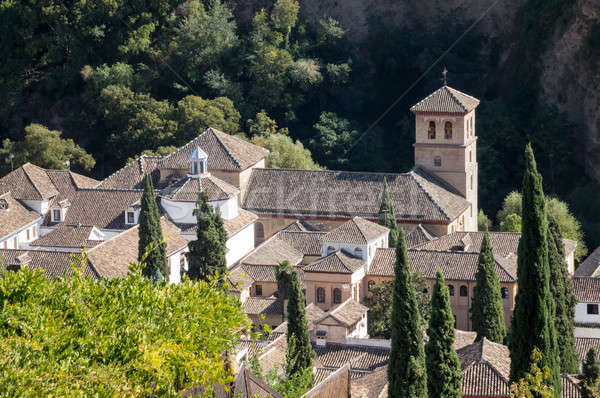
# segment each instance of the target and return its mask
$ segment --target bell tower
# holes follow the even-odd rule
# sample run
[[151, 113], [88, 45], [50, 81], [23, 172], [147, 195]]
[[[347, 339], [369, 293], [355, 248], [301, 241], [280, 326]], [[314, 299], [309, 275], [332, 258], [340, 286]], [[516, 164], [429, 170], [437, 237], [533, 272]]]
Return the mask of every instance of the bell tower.
[[475, 108], [479, 105], [479, 100], [446, 85], [444, 80], [445, 85], [415, 105], [411, 109], [415, 116], [415, 142], [414, 147], [415, 165], [449, 184], [472, 205], [464, 214], [464, 221], [459, 219], [459, 224], [456, 230], [477, 231], [478, 195], [478, 168], [476, 147], [477, 137], [475, 133]]

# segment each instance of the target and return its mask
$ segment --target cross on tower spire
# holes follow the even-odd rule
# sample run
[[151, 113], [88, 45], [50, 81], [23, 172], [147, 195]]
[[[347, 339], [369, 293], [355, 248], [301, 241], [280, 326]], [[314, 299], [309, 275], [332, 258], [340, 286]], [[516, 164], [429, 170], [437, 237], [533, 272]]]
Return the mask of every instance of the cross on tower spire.
[[443, 77], [442, 81], [443, 79], [443, 85], [446, 86], [447, 84], [447, 75], [448, 71], [446, 67], [444, 65], [444, 68], [442, 72]]

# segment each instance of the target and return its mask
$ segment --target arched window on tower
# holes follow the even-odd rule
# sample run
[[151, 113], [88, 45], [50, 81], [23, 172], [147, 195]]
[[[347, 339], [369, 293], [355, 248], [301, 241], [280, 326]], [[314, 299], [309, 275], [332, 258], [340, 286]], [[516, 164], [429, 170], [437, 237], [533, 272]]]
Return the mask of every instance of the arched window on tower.
[[449, 292], [449, 296], [454, 296], [454, 285], [448, 285]]
[[255, 247], [264, 241], [264, 226], [261, 222], [257, 222], [255, 225]]
[[429, 123], [428, 138], [431, 139], [435, 139], [436, 137], [436, 125], [434, 121], [430, 121]]
[[321, 287], [320, 287], [316, 289], [316, 295], [317, 303], [325, 303], [325, 289]]
[[334, 288], [333, 291], [333, 303], [336, 304], [340, 304], [342, 301], [342, 297], [341, 290], [338, 288]]
[[437, 167], [441, 167], [442, 165], [442, 161], [440, 156], [435, 156], [434, 159], [434, 166]]
[[460, 287], [460, 296], [464, 297], [468, 296], [468, 291], [467, 286], [463, 285], [461, 286]]
[[452, 123], [448, 121], [446, 123], [445, 121], [444, 132], [445, 139], [452, 139]]

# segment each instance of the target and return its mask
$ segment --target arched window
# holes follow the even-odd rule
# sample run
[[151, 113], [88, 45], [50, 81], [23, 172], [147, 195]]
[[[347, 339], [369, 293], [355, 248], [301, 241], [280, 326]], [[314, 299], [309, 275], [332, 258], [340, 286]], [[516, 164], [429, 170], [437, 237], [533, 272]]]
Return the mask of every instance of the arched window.
[[375, 285], [375, 281], [371, 280], [369, 280], [368, 283], [368, 291], [372, 291], [372, 289], [373, 289]]
[[460, 287], [460, 295], [461, 297], [465, 297], [468, 296], [468, 291], [467, 286], [463, 285], [461, 286]]
[[257, 222], [255, 225], [255, 246], [256, 246], [264, 241], [264, 226], [261, 222]]
[[449, 293], [450, 296], [454, 296], [454, 286], [452, 285], [448, 285]]
[[440, 156], [435, 156], [434, 159], [434, 166], [437, 167], [441, 167], [442, 165], [442, 161]]
[[340, 304], [342, 300], [342, 296], [341, 291], [339, 288], [334, 288], [333, 291], [333, 303], [336, 304]]
[[362, 254], [363, 254], [362, 248], [358, 247], [356, 247], [354, 251], [355, 256], [358, 257], [362, 258]]
[[327, 251], [327, 255], [331, 254], [331, 253], [335, 252], [335, 247], [331, 246], [328, 246]]
[[325, 289], [321, 287], [320, 287], [316, 289], [316, 295], [317, 303], [325, 303]]
[[501, 295], [503, 299], [506, 299], [508, 296], [508, 288], [506, 287], [502, 287], [501, 290]]
[[448, 121], [446, 123], [445, 121], [444, 132], [445, 139], [452, 139], [452, 123]]
[[436, 126], [434, 121], [430, 121], [429, 123], [428, 138], [431, 139], [435, 139], [436, 137]]

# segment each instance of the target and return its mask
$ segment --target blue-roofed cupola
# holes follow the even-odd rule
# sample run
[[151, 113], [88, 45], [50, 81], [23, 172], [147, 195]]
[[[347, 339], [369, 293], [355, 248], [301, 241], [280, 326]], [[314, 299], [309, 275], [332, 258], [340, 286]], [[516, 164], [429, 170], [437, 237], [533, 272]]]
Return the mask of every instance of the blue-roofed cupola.
[[189, 155], [191, 171], [190, 175], [203, 175], [207, 173], [207, 160], [208, 156], [200, 147], [196, 147], [193, 152]]

